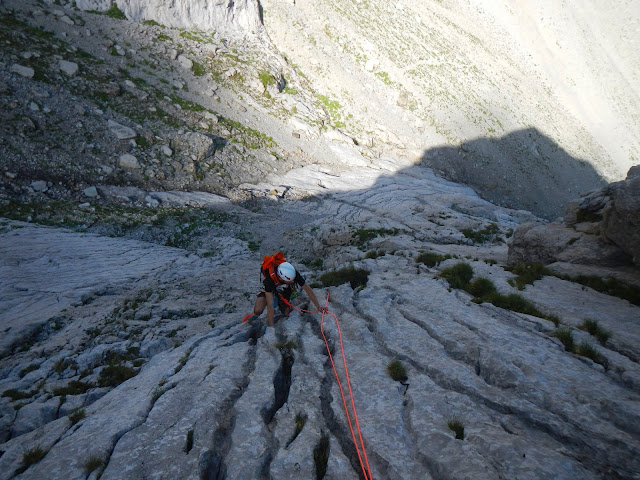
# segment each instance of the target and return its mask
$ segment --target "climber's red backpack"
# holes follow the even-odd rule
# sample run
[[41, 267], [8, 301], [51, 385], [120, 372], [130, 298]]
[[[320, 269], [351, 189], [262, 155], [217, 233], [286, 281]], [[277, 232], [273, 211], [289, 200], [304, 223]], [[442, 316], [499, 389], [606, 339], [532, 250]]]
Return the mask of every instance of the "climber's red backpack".
[[283, 252], [275, 252], [272, 256], [264, 256], [261, 268], [261, 274], [269, 278], [273, 281], [276, 286], [282, 283], [279, 279], [277, 272], [277, 267], [282, 263], [286, 262]]

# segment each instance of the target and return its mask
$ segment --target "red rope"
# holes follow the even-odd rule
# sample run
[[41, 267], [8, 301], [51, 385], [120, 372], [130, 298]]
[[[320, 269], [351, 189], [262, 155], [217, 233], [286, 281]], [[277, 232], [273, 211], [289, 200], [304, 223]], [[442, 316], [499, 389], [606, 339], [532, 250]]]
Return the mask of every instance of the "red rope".
[[[341, 331], [337, 316], [328, 310], [322, 312], [321, 325], [321, 331], [334, 373], [340, 392], [348, 423], [354, 445], [355, 446], [362, 471], [366, 480], [373, 480], [361, 432], [351, 387], [343, 344]], [[344, 393], [343, 386], [337, 371], [324, 330], [324, 320], [326, 312], [334, 318], [336, 324], [339, 337], [341, 351], [346, 381], [348, 388], [352, 410], [356, 428], [358, 434], [359, 444], [356, 438]], [[319, 313], [319, 310], [315, 311], [309, 311], [298, 308], [282, 297], [279, 297], [290, 307], [305, 313]], [[328, 306], [329, 292], [327, 292], [327, 296], [325, 304], [325, 308]], [[363, 450], [361, 455], [360, 448]]]

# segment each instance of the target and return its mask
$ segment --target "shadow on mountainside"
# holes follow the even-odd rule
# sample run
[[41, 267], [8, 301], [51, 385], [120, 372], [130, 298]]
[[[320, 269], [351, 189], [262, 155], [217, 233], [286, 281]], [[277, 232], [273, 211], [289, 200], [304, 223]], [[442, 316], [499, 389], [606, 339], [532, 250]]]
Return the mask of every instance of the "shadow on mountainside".
[[433, 168], [437, 174], [449, 180], [471, 186], [480, 196], [493, 203], [511, 208], [528, 210], [544, 218], [551, 220], [564, 215], [567, 204], [585, 193], [602, 187], [608, 183], [587, 161], [573, 157], [556, 143], [534, 127], [510, 133], [500, 138], [481, 138], [465, 142], [458, 147], [444, 147], [429, 149], [422, 155], [422, 165]]

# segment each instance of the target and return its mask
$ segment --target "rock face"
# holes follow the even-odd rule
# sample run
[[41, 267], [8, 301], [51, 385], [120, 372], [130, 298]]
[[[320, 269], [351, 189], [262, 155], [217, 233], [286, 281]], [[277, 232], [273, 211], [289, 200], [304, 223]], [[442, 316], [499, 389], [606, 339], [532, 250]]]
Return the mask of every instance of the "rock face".
[[163, 25], [180, 28], [195, 29], [209, 32], [214, 31], [224, 34], [232, 33], [242, 36], [253, 36], [262, 31], [262, 23], [260, 5], [258, 0], [227, 0], [212, 2], [204, 0], [185, 0], [178, 2], [162, 0], [80, 0], [75, 3], [81, 10], [92, 10], [105, 11], [115, 4], [131, 20], [139, 22], [146, 20], [153, 20]]
[[[537, 217], [482, 201], [471, 188], [444, 180], [423, 165], [455, 170], [465, 182], [475, 177], [500, 201], [521, 196], [526, 207], [554, 195], [545, 216], [551, 217], [570, 194], [600, 184], [600, 170], [613, 170], [607, 155], [564, 107], [549, 100], [565, 89], [536, 76], [541, 34], [553, 49], [551, 58], [568, 51], [572, 62], [581, 60], [557, 23], [539, 30], [542, 9], [513, 9], [515, 33], [535, 57], [512, 51], [502, 24], [469, 2], [296, 2], [263, 0], [278, 48], [262, 37], [253, 42], [243, 37], [260, 31], [258, 1], [76, 1], [3, 0], [1, 4], [0, 135], [0, 218], [0, 266], [0, 479], [355, 479], [363, 477], [329, 352], [344, 383], [343, 346], [352, 386], [343, 390], [354, 399], [373, 479], [507, 478], [558, 479], [638, 478], [640, 467], [640, 306], [549, 275], [518, 291], [506, 267], [508, 238], [517, 226]], [[295, 311], [267, 329], [263, 317], [248, 325], [239, 320], [253, 308], [261, 258], [282, 249], [340, 321], [340, 333], [332, 317]], [[633, 188], [588, 199], [588, 209], [602, 213], [603, 221], [574, 221], [576, 230], [557, 224], [554, 245], [538, 254], [551, 262], [570, 243], [589, 259], [607, 246], [611, 263], [636, 245], [633, 230], [604, 211], [627, 211], [634, 203]], [[619, 52], [620, 57], [597, 63], [608, 76], [593, 85], [620, 96], [626, 108], [635, 101], [607, 66], [622, 64], [633, 42], [610, 43], [600, 34], [584, 52]], [[452, 286], [440, 275], [462, 263], [505, 299], [498, 307]], [[618, 133], [629, 132], [628, 152], [637, 146], [637, 130], [602, 115], [602, 105], [588, 105]], [[360, 286], [331, 280], [354, 267], [369, 274]], [[602, 3], [597, 11], [623, 17], [631, 7]], [[607, 330], [598, 337], [579, 328], [588, 319]], [[577, 155], [603, 160], [597, 168], [582, 170]], [[392, 379], [388, 368], [399, 361], [406, 369], [406, 378]], [[580, 348], [565, 347], [557, 338], [568, 331]], [[534, 305], [525, 315], [506, 308], [527, 301]], [[302, 291], [295, 305], [309, 310]], [[74, 8], [110, 10], [107, 16]], [[76, 64], [63, 73], [59, 59]], [[622, 148], [614, 157], [632, 158]]]
[[603, 218], [601, 225], [603, 235], [618, 246], [626, 253], [631, 256], [636, 266], [640, 267], [640, 165], [630, 169], [625, 181], [612, 185], [609, 195], [611, 199], [610, 203], [601, 209]]
[[[265, 178], [273, 191], [288, 186], [283, 198], [265, 200], [259, 213], [236, 210], [226, 227], [208, 241], [219, 248], [203, 258], [177, 249], [121, 238], [102, 238], [91, 234], [4, 221], [0, 227], [1, 304], [22, 298], [22, 319], [38, 327], [35, 334], [22, 330], [21, 321], [10, 325], [14, 340], [0, 362], [0, 479], [83, 478], [126, 479], [161, 478], [308, 478], [361, 479], [361, 469], [321, 330], [326, 334], [342, 382], [346, 382], [340, 346], [344, 350], [360, 426], [373, 478], [424, 479], [453, 478], [544, 478], [565, 479], [634, 478], [640, 470], [640, 345], [639, 307], [558, 278], [544, 278], [521, 292], [541, 310], [557, 314], [579, 342], [591, 342], [589, 333], [574, 328], [585, 318], [595, 318], [612, 333], [604, 345], [597, 345], [598, 363], [566, 350], [553, 334], [553, 322], [471, 300], [470, 294], [452, 288], [437, 273], [462, 261], [469, 262], [476, 276], [490, 279], [501, 294], [515, 293], [502, 266], [507, 247], [502, 235], [531, 215], [502, 209], [478, 198], [469, 188], [448, 182], [417, 166], [383, 176], [378, 169], [363, 168], [339, 175], [313, 165], [286, 176]], [[282, 246], [310, 282], [319, 275], [299, 260], [323, 257], [326, 270], [350, 265], [370, 271], [366, 285], [354, 289], [347, 283], [327, 289], [313, 287], [322, 302], [329, 292], [329, 309], [339, 318], [342, 340], [332, 317], [294, 311], [288, 318], [279, 317], [273, 330], [260, 319], [248, 324], [239, 321], [252, 307], [261, 255]], [[415, 261], [421, 249], [454, 256], [433, 269]], [[470, 240], [461, 231], [478, 230], [492, 221], [500, 234], [486, 240]], [[250, 237], [262, 247], [254, 252], [228, 228], [254, 228]], [[396, 382], [387, 372], [394, 360], [404, 364], [408, 379]], [[329, 190], [332, 196], [315, 195], [312, 200], [286, 200], [287, 196]], [[24, 455], [37, 449], [43, 457], [37, 462]], [[61, 304], [56, 289], [65, 291], [68, 300]], [[19, 263], [26, 249], [33, 260]], [[455, 420], [465, 429], [455, 437]]]
[[626, 179], [586, 195], [581, 199], [570, 204], [564, 221], [547, 224], [526, 223], [519, 226], [515, 233], [509, 251], [509, 263], [536, 262], [547, 264], [557, 261], [587, 265], [614, 266], [623, 266], [631, 263], [640, 269], [640, 167], [633, 167], [629, 171]]

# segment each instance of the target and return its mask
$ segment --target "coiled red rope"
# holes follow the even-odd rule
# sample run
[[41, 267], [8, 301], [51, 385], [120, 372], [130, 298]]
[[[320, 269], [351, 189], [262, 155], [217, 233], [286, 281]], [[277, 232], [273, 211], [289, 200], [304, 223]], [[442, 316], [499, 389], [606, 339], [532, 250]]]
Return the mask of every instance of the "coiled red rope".
[[[327, 351], [340, 392], [348, 423], [353, 442], [357, 452], [358, 458], [365, 480], [373, 480], [364, 445], [352, 392], [340, 326], [337, 316], [328, 310], [322, 312], [321, 323], [320, 327]], [[336, 325], [338, 334], [346, 381], [348, 388], [353, 417], [358, 435], [357, 441], [344, 392], [344, 391], [324, 330], [324, 326], [325, 314], [329, 314], [334, 318]], [[312, 314], [319, 313], [319, 311], [309, 311], [298, 308], [282, 297], [280, 297], [289, 307], [303, 312]], [[325, 307], [327, 307], [329, 298], [329, 292], [327, 292]]]

